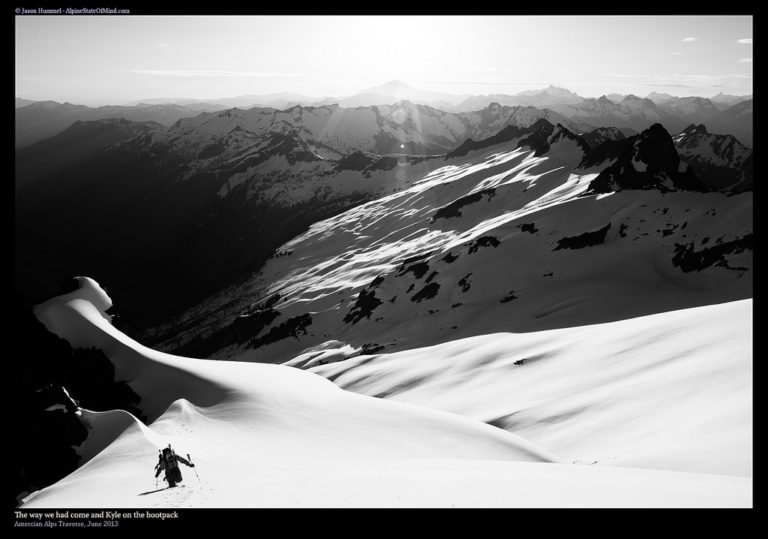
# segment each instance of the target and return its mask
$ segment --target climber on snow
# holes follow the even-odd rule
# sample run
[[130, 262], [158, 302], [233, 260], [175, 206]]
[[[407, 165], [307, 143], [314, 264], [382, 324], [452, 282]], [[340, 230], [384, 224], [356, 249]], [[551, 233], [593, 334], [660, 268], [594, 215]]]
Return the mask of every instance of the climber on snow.
[[165, 479], [168, 483], [169, 487], [174, 487], [183, 480], [178, 463], [180, 462], [190, 467], [196, 466], [177, 454], [175, 454], [170, 444], [160, 452], [159, 460], [155, 467], [156, 472], [155, 477], [157, 478], [161, 471], [165, 470]]

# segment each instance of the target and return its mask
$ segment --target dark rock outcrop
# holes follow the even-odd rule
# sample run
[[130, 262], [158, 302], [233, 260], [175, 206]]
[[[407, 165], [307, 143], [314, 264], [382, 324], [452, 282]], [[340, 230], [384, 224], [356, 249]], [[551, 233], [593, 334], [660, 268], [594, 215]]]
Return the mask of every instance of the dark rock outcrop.
[[419, 302], [430, 299], [436, 296], [439, 290], [440, 286], [438, 283], [434, 282], [429, 284], [428, 284], [413, 296], [411, 299], [412, 302]]
[[462, 214], [460, 210], [464, 207], [481, 201], [484, 197], [488, 200], [491, 200], [496, 194], [495, 188], [488, 188], [462, 197], [445, 206], [438, 209], [433, 216], [431, 220], [433, 222], [441, 218], [445, 218], [460, 217]]
[[753, 234], [748, 234], [744, 236], [730, 241], [718, 243], [709, 247], [705, 247], [697, 251], [693, 244], [684, 244], [686, 245], [675, 244], [675, 254], [672, 259], [673, 266], [680, 268], [683, 272], [687, 273], [695, 271], [700, 271], [713, 265], [724, 267], [735, 270], [745, 269], [747, 268], [736, 268], [729, 266], [725, 258], [726, 255], [740, 253], [744, 251], [753, 249]]
[[584, 195], [613, 192], [625, 189], [636, 189], [640, 190], [655, 189], [664, 192], [681, 190], [705, 192], [709, 191], [689, 166], [684, 172], [680, 172], [680, 158], [671, 137], [661, 124], [655, 124], [635, 137], [626, 139], [615, 162], [603, 170], [590, 184]]
[[558, 245], [553, 251], [564, 249], [579, 249], [593, 246], [601, 244], [604, 242], [608, 231], [611, 227], [611, 223], [609, 223], [604, 227], [595, 231], [586, 232], [577, 236], [567, 237], [558, 240]]
[[355, 324], [364, 318], [370, 319], [371, 315], [376, 308], [383, 302], [375, 296], [375, 291], [363, 289], [359, 293], [355, 304], [347, 315], [342, 319], [346, 323], [350, 323]]
[[692, 124], [673, 138], [679, 155], [696, 173], [710, 190], [725, 192], [744, 192], [753, 189], [753, 152], [731, 135], [721, 135], [709, 133], [703, 124]]
[[307, 335], [306, 327], [312, 324], [312, 318], [310, 314], [306, 313], [299, 316], [292, 317], [286, 320], [277, 326], [271, 328], [269, 332], [262, 336], [251, 340], [249, 344], [252, 348], [256, 348], [262, 346], [273, 343], [286, 338], [291, 337], [298, 339], [298, 335], [302, 334]]
[[[13, 373], [10, 398], [14, 408], [14, 419], [9, 436], [12, 441], [13, 480], [12, 491], [14, 505], [18, 502], [17, 497], [45, 487], [61, 479], [76, 469], [81, 459], [75, 449], [86, 439], [88, 432], [79, 415], [79, 406], [96, 411], [121, 409], [129, 412], [142, 421], [147, 421], [142, 411], [140, 398], [125, 381], [116, 381], [113, 363], [98, 349], [73, 349], [66, 340], [60, 338], [47, 330], [32, 313], [32, 305], [27, 298], [17, 294], [13, 318], [15, 325], [15, 349], [9, 358]], [[72, 291], [71, 280], [61, 286], [68, 292]]]

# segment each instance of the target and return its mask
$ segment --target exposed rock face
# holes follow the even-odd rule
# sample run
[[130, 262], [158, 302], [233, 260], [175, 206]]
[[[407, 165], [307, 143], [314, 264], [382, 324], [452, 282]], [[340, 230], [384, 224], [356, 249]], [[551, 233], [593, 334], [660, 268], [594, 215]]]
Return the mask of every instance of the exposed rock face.
[[704, 192], [708, 190], [690, 167], [685, 167], [684, 173], [680, 171], [680, 158], [676, 150], [674, 142], [668, 132], [659, 124], [655, 124], [635, 137], [630, 137], [622, 147], [615, 162], [606, 168], [592, 181], [586, 194], [604, 193], [627, 189], [654, 189], [664, 191], [684, 190]]
[[731, 135], [720, 135], [709, 133], [703, 124], [692, 124], [673, 138], [678, 153], [683, 161], [690, 165], [710, 190], [715, 190], [725, 192], [742, 192], [752, 190], [753, 186], [753, 152]]
[[[17, 295], [15, 308], [16, 334], [16, 348], [11, 358], [15, 375], [12, 387], [12, 397], [18, 416], [13, 422], [12, 438], [14, 442], [13, 459], [15, 474], [13, 488], [14, 498], [52, 484], [76, 469], [81, 461], [76, 449], [88, 436], [88, 426], [80, 419], [80, 407], [95, 411], [121, 409], [131, 413], [140, 420], [145, 420], [139, 397], [126, 382], [115, 380], [114, 366], [102, 352], [95, 349], [74, 349], [64, 340], [49, 332], [32, 314], [32, 305], [23, 297]], [[64, 294], [73, 287], [68, 281], [60, 289]]]

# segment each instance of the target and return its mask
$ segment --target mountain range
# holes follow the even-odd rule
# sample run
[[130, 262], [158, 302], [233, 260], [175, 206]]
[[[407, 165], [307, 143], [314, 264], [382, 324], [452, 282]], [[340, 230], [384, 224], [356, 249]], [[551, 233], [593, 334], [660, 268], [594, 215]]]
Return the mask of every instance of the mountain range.
[[162, 104], [141, 104], [133, 106], [112, 106], [90, 107], [82, 105], [75, 105], [68, 102], [60, 103], [52, 101], [37, 101], [18, 107], [18, 99], [15, 113], [15, 140], [17, 149], [52, 137], [78, 121], [82, 122], [106, 119], [123, 119], [141, 122], [150, 121], [169, 126], [180, 119], [196, 115], [205, 110], [222, 110], [224, 106], [200, 104], [179, 105], [174, 103]]
[[[615, 127], [640, 131], [659, 121], [675, 133], [692, 123], [713, 123], [711, 129], [720, 134], [733, 134], [744, 144], [751, 146], [751, 96], [735, 96], [719, 94], [711, 99], [699, 97], [677, 97], [653, 92], [644, 98], [631, 95], [612, 94], [598, 98], [584, 98], [569, 90], [553, 86], [540, 90], [531, 90], [512, 95], [502, 94], [467, 96], [420, 90], [399, 81], [392, 81], [348, 96], [315, 98], [298, 94], [286, 93], [262, 95], [250, 95], [201, 101], [188, 98], [148, 99], [122, 106], [87, 107], [68, 103], [38, 102], [16, 98], [16, 147], [21, 147], [56, 134], [76, 120], [82, 121], [111, 118], [122, 118], [140, 121], [154, 121], [168, 126], [181, 118], [192, 117], [201, 112], [214, 112], [232, 108], [249, 109], [255, 107], [285, 110], [295, 106], [314, 107], [337, 105], [343, 108], [383, 106], [405, 101], [453, 113], [473, 112], [485, 109], [492, 103], [510, 107], [532, 107], [552, 110], [574, 121], [581, 121], [594, 127]], [[741, 107], [728, 112], [734, 106]]]
[[[17, 276], [24, 289], [49, 289], [65, 276], [91, 265], [93, 274], [109, 285], [125, 310], [138, 318], [139, 298], [153, 302], [157, 318], [141, 315], [148, 327], [257, 268], [283, 243], [317, 220], [402, 188], [419, 175], [424, 174], [445, 156], [452, 158], [498, 143], [512, 143], [526, 135], [530, 146], [542, 145], [556, 124], [570, 137], [578, 139], [585, 163], [608, 150], [618, 154], [627, 138], [618, 128], [594, 128], [549, 110], [523, 106], [509, 107], [493, 103], [479, 112], [449, 113], [428, 106], [399, 101], [396, 105], [346, 109], [338, 106], [295, 107], [282, 111], [266, 108], [230, 109], [177, 120], [172, 126], [124, 120], [77, 122], [57, 136], [17, 151], [16, 201], [18, 234], [24, 241], [17, 242]], [[86, 247], [75, 239], [95, 219], [99, 221], [98, 248]], [[738, 173], [747, 162], [723, 153], [724, 164]], [[243, 258], [243, 248], [254, 241], [262, 246], [257, 252]], [[713, 169], [700, 170], [703, 181], [716, 188], [727, 187], [707, 178]], [[148, 287], [141, 277], [146, 271], [156, 276]], [[58, 234], [62, 222], [71, 234]], [[550, 130], [540, 130], [542, 120]], [[218, 264], [208, 254], [216, 252]]]
[[[477, 486], [473, 492], [445, 491], [465, 505], [482, 504], [484, 488], [499, 492], [504, 504], [520, 504], [546, 468], [556, 470], [569, 506], [604, 504], [609, 499], [652, 505], [746, 503], [752, 464], [750, 448], [751, 299], [753, 292], [753, 150], [741, 139], [752, 131], [751, 98], [722, 109], [701, 98], [615, 96], [589, 99], [554, 87], [517, 96], [531, 105], [490, 102], [479, 110], [458, 112], [410, 101], [347, 107], [331, 104], [196, 111], [171, 122], [117, 117], [77, 120], [97, 109], [47, 103], [22, 104], [16, 115], [72, 112], [61, 131], [16, 150], [15, 243], [17, 350], [13, 360], [25, 376], [13, 395], [21, 414], [13, 438], [32, 449], [20, 452], [14, 499], [30, 507], [137, 503], [178, 507], [269, 504], [217, 479], [186, 496], [141, 487], [138, 469], [169, 441], [189, 448], [215, 475], [233, 476], [223, 457], [257, 455], [259, 461], [240, 470], [249, 481], [311, 475], [336, 504], [345, 504], [351, 487], [362, 504], [400, 503], [406, 484], [420, 492], [411, 504], [444, 502], [429, 471]], [[277, 505], [320, 501], [290, 481], [270, 500]], [[338, 458], [359, 463], [345, 480], [324, 472]], [[363, 486], [379, 485], [382, 465], [401, 480], [371, 496]], [[705, 500], [692, 495], [701, 485], [727, 485]], [[620, 495], [629, 483], [637, 486], [635, 498]], [[197, 106], [160, 103], [156, 111]], [[677, 489], [661, 501], [658, 486]], [[656, 474], [650, 489], [641, 474]], [[146, 107], [116, 107], [118, 114]], [[425, 460], [406, 469], [401, 461]], [[285, 458], [276, 472], [275, 454]]]
[[[133, 123], [123, 120], [78, 123], [52, 139], [17, 150], [16, 200], [18, 235], [24, 240], [17, 243], [17, 276], [24, 289], [55, 288], [60, 279], [90, 264], [118, 298], [144, 298], [156, 305], [158, 318], [199, 299], [232, 279], [258, 267], [282, 243], [318, 219], [402, 187], [433, 165], [428, 155], [408, 155], [418, 153], [444, 154], [469, 136], [482, 139], [505, 125], [531, 126], [540, 117], [563, 121], [575, 129], [583, 126], [553, 113], [532, 108], [492, 106], [481, 112], [458, 115], [404, 102], [396, 106], [348, 109], [337, 107], [296, 107], [282, 112], [271, 109], [228, 110], [181, 120], [168, 128], [152, 123]], [[95, 239], [99, 248], [82, 245], [75, 237], [96, 219], [102, 223]], [[258, 253], [242, 258], [243, 247], [257, 241], [261, 246]], [[146, 271], [157, 277], [148, 287], [141, 276]], [[127, 299], [121, 303], [128, 312], [139, 304]], [[351, 165], [357, 156], [363, 159], [365, 166]], [[58, 234], [62, 222], [71, 234]], [[217, 252], [222, 258], [216, 263], [209, 253]], [[142, 314], [146, 324], [154, 322]]]
[[[533, 331], [602, 322], [695, 305], [695, 296], [703, 302], [748, 297], [751, 285], [744, 264], [724, 262], [716, 253], [742, 253], [751, 240], [751, 211], [734, 192], [715, 179], [700, 180], [692, 166], [681, 161], [674, 139], [658, 124], [633, 137], [607, 141], [592, 148], [580, 137], [543, 119], [525, 129], [510, 127], [485, 142], [445, 155], [439, 168], [415, 185], [326, 220], [278, 249], [282, 256], [271, 259], [249, 283], [238, 286], [233, 296], [216, 297], [193, 311], [154, 335], [173, 334], [173, 340], [155, 342], [184, 354], [247, 358], [257, 361], [284, 361], [330, 337], [367, 350], [394, 350], [438, 342], [441, 335], [457, 337], [500, 330]], [[618, 304], [614, 300], [614, 271], [628, 277], [619, 267], [632, 266], [632, 297]], [[179, 330], [189, 316], [197, 321], [193, 332]], [[498, 259], [513, 261], [523, 258], [537, 262], [498, 266]], [[591, 279], [598, 250], [601, 279]], [[406, 337], [405, 325], [425, 328]], [[707, 295], [695, 291], [703, 282], [709, 282]], [[692, 150], [678, 138], [686, 153]], [[664, 287], [654, 280], [663, 275]], [[719, 231], [725, 218], [730, 224]]]

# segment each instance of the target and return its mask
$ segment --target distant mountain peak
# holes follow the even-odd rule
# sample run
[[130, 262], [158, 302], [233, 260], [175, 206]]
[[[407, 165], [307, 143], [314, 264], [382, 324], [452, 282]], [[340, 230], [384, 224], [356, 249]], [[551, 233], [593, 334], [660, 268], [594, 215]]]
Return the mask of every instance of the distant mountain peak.
[[574, 100], [578, 101], [582, 98], [577, 94], [568, 89], [560, 87], [551, 84], [544, 89], [536, 90], [529, 90], [520, 92], [515, 96], [524, 97], [548, 96], [554, 98]]
[[650, 92], [645, 98], [655, 101], [666, 101], [671, 100], [676, 98], [671, 95], [666, 93]]
[[386, 93], [409, 92], [415, 91], [413, 87], [402, 81], [397, 79], [388, 81], [381, 85], [372, 87], [364, 90], [359, 93]]
[[578, 95], [568, 89], [550, 84], [544, 91], [551, 94], [557, 94]]
[[384, 87], [400, 87], [411, 88], [411, 86], [406, 83], [405, 82], [398, 79], [393, 79], [381, 85]]

